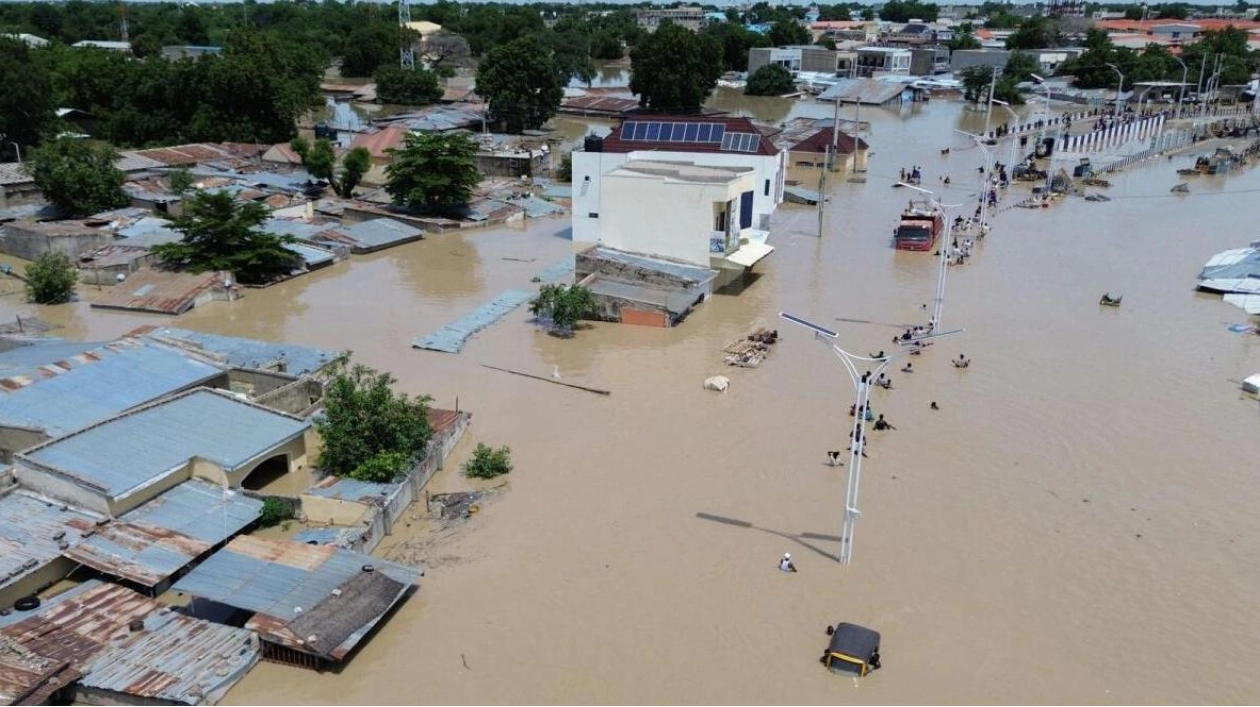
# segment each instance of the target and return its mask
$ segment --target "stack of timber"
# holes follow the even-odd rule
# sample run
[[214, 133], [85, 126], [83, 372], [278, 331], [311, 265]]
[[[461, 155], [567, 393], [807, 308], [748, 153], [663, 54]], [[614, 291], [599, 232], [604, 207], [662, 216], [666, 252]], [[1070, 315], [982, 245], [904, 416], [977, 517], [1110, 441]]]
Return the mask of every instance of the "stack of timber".
[[746, 337], [731, 344], [724, 349], [726, 355], [725, 362], [729, 365], [750, 368], [757, 368], [768, 354], [772, 346], [777, 343], [778, 337], [777, 330], [771, 330], [764, 328], [759, 328]]

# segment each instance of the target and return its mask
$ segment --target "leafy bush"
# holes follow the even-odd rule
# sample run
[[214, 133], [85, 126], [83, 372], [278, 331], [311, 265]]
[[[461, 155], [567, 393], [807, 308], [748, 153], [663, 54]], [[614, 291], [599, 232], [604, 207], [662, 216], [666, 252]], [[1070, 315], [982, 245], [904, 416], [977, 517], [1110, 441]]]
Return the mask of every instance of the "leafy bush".
[[572, 154], [571, 152], [564, 155], [557, 170], [556, 177], [557, 181], [567, 183], [572, 181]]
[[510, 472], [513, 467], [510, 460], [510, 448], [506, 446], [494, 449], [482, 443], [478, 443], [471, 458], [463, 465], [462, 470], [465, 476], [472, 478], [490, 479]]
[[294, 512], [291, 506], [274, 498], [265, 498], [259, 519], [260, 526], [265, 528], [274, 526], [294, 518]]
[[414, 464], [414, 456], [401, 451], [385, 451], [372, 456], [350, 472], [349, 476], [358, 480], [379, 483], [388, 483], [406, 474]]
[[422, 69], [404, 69], [395, 65], [385, 65], [377, 69], [375, 73], [378, 100], [383, 103], [423, 106], [434, 103], [442, 97], [443, 90], [435, 73]]
[[27, 297], [33, 302], [40, 304], [60, 304], [68, 302], [73, 298], [78, 276], [76, 268], [67, 255], [59, 252], [48, 252], [38, 258], [25, 271]]
[[541, 286], [539, 295], [530, 302], [530, 310], [535, 316], [549, 321], [553, 333], [564, 335], [571, 335], [578, 321], [593, 315], [597, 309], [594, 297], [588, 289], [579, 285], [569, 286], [548, 284]]
[[745, 89], [745, 94], [753, 96], [778, 96], [790, 93], [796, 89], [791, 72], [780, 64], [768, 64], [758, 69], [750, 76]]

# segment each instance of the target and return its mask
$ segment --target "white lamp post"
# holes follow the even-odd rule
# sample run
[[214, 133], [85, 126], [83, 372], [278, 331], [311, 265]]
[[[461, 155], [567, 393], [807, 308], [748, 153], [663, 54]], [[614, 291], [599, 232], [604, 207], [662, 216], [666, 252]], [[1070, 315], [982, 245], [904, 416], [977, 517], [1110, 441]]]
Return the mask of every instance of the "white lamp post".
[[[857, 355], [844, 350], [832, 342], [839, 337], [837, 333], [797, 316], [782, 312], [778, 315], [785, 320], [804, 327], [814, 332], [816, 338], [826, 343], [828, 347], [842, 362], [851, 379], [856, 395], [854, 411], [854, 424], [850, 436], [851, 440], [844, 517], [838, 561], [846, 565], [851, 563], [855, 524], [860, 515], [858, 504], [864, 446], [867, 442], [864, 411], [868, 408], [872, 384], [894, 360], [914, 350], [910, 345], [902, 348], [888, 356], [877, 358]], [[878, 364], [864, 375], [858, 373], [858, 363], [862, 361]], [[917, 338], [916, 341], [944, 336], [958, 332], [949, 332]]]
[[[1019, 117], [1017, 113], [1012, 108], [1008, 102], [996, 99], [993, 102], [1003, 107], [1011, 116], [1013, 125], [1018, 125]], [[1009, 136], [1010, 144], [1010, 156], [1008, 162], [1008, 167], [1013, 165], [1016, 161], [1016, 145], [1017, 139], [1015, 135]]]
[[992, 155], [985, 141], [987, 138], [983, 136], [956, 129], [955, 132], [970, 138], [983, 153], [985, 157], [985, 162], [982, 177], [982, 188], [980, 194], [980, 226], [982, 230], [987, 222], [987, 211], [988, 195], [990, 187], [990, 176], [992, 169]]
[[1121, 103], [1123, 88], [1124, 76], [1120, 69], [1115, 65], [1107, 62], [1106, 66], [1107, 66], [1117, 73], [1119, 80], [1116, 97], [1116, 103], [1115, 114], [1117, 118], [1121, 115]]
[[[929, 324], [929, 334], [935, 333], [941, 327], [942, 321], [946, 276], [948, 265], [948, 252], [952, 245], [952, 223], [943, 205], [936, 200], [934, 192], [914, 185], [901, 183], [901, 186], [909, 188], [929, 196], [928, 202], [936, 212], [940, 214], [945, 224], [945, 242], [938, 248], [939, 258], [939, 266], [932, 320]], [[954, 208], [963, 204], [957, 204], [948, 206]]]

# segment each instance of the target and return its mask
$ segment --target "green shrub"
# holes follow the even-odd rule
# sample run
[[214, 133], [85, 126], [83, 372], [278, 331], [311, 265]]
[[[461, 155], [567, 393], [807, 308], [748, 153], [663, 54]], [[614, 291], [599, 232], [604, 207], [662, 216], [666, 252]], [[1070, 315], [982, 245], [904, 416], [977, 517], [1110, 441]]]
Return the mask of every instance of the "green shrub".
[[405, 452], [393, 451], [379, 453], [369, 458], [353, 470], [349, 475], [352, 478], [359, 480], [378, 483], [388, 483], [407, 473], [413, 465], [413, 457]]
[[25, 272], [27, 297], [33, 302], [40, 304], [60, 304], [68, 302], [73, 298], [78, 276], [77, 270], [68, 256], [62, 253], [49, 251], [28, 266]]
[[291, 506], [274, 498], [265, 498], [259, 520], [260, 526], [265, 528], [277, 525], [294, 518], [294, 512]]
[[471, 458], [463, 465], [462, 470], [465, 476], [472, 478], [490, 479], [508, 473], [513, 469], [510, 459], [510, 448], [506, 446], [495, 449], [479, 442]]

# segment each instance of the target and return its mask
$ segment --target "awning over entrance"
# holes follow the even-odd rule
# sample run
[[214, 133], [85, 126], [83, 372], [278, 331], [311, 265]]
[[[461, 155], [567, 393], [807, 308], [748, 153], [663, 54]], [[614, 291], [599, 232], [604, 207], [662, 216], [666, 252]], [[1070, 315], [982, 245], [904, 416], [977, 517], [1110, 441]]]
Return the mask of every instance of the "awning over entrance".
[[746, 268], [751, 267], [774, 251], [773, 247], [761, 242], [751, 242], [743, 245], [730, 255], [724, 259], [729, 263], [734, 264]]

